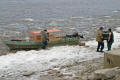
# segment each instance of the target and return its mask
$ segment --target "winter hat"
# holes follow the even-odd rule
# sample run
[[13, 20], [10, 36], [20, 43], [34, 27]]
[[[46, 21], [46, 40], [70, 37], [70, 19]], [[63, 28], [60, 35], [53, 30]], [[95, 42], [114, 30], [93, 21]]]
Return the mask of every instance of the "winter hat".
[[105, 28], [103, 27], [99, 27], [100, 30], [103, 30]]

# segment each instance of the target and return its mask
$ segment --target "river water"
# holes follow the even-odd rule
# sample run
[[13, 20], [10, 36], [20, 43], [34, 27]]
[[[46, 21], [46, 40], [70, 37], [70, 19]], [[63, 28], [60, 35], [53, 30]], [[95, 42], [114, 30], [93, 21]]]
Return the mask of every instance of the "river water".
[[1, 0], [0, 5], [0, 21], [17, 20], [28, 18], [36, 19], [40, 20], [47, 19], [56, 18], [60, 19], [72, 17], [85, 16], [93, 16], [102, 15], [111, 14], [113, 10], [119, 10], [120, 1], [118, 0], [87, 0]]
[[0, 36], [8, 37], [15, 36], [20, 36], [29, 35], [25, 33], [27, 33], [30, 31], [46, 28], [46, 29], [53, 28], [63, 29], [63, 30], [67, 31], [68, 35], [71, 32], [78, 31], [80, 34], [81, 32], [85, 34], [93, 35], [93, 33], [89, 34], [88, 31], [91, 32], [94, 30], [92, 28], [93, 24], [99, 23], [99, 26], [105, 26], [105, 20], [101, 20], [101, 16], [106, 16], [102, 19], [107, 18], [109, 18], [110, 15], [114, 15], [119, 14], [120, 8], [119, 9], [120, 1], [118, 0], [1, 0], [0, 3]]

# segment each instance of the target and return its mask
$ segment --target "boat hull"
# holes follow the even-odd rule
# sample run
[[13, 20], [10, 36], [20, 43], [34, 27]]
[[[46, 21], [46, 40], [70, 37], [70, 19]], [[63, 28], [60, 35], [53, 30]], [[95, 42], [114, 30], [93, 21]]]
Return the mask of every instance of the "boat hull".
[[[11, 50], [27, 50], [38, 49], [42, 49], [40, 48], [44, 45], [40, 42], [30, 41], [29, 42], [25, 41], [3, 41], [9, 48]], [[67, 45], [79, 45], [79, 39], [77, 38], [71, 38], [67, 39], [69, 38], [64, 38], [64, 39], [60, 41], [48, 42], [48, 45], [46, 46], [50, 47], [54, 46]]]

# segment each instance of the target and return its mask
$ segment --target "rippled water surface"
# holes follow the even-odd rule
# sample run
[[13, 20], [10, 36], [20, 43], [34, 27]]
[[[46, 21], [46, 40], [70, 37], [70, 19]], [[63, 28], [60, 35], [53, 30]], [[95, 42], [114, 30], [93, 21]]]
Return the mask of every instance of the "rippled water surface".
[[[13, 35], [11, 36], [18, 35], [23, 35], [23, 33], [28, 33], [29, 31], [41, 29], [46, 28], [55, 28], [62, 29], [69, 32], [74, 32], [75, 30], [73, 29], [75, 29], [79, 32], [83, 32], [87, 34], [89, 34], [89, 32], [92, 32], [93, 29], [91, 29], [92, 25], [92, 23], [95, 27], [94, 23], [97, 24], [99, 23], [101, 27], [102, 26], [107, 24], [102, 19], [98, 17], [101, 16], [107, 15], [106, 18], [110, 18], [109, 14], [110, 15], [113, 15], [119, 13], [120, 13], [120, 7], [119, 9], [120, 1], [118, 0], [0, 0], [0, 36], [8, 36]], [[90, 29], [91, 31], [89, 31]]]
[[1, 0], [0, 3], [0, 20], [4, 20], [5, 21], [10, 20], [14, 20], [18, 19], [16, 20], [27, 18], [40, 19], [38, 20], [53, 18], [68, 18], [74, 16], [92, 16], [90, 15], [94, 16], [97, 15], [112, 14], [110, 13], [114, 10], [119, 10], [120, 8], [119, 9], [120, 1], [118, 0]]

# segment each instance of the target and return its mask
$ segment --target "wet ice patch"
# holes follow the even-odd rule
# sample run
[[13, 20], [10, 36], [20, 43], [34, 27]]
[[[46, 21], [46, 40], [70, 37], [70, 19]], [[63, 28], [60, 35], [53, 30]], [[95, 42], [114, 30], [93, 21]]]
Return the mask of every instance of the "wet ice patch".
[[30, 18], [26, 18], [23, 20], [28, 21], [34, 21], [34, 19]]
[[[22, 64], [22, 66], [31, 66], [31, 68], [34, 67], [35, 69], [37, 68], [31, 65], [39, 65], [39, 70], [45, 69], [42, 67], [47, 66], [47, 68], [50, 68], [54, 66], [60, 66], [69, 64], [73, 64], [76, 61], [81, 62], [87, 60], [92, 60], [90, 59], [101, 57], [102, 55], [93, 51], [90, 49], [84, 47], [76, 46], [61, 46], [59, 47], [54, 47], [49, 49], [51, 50], [46, 50], [34, 51], [36, 50], [28, 51], [20, 51], [15, 54], [10, 54], [5, 56], [1, 56], [0, 59], [0, 69], [5, 68], [6, 66], [10, 68], [12, 67], [16, 67], [18, 65]], [[97, 55], [94, 55], [95, 54]]]
[[113, 48], [120, 48], [120, 33], [114, 32], [114, 39]]
[[[53, 69], [56, 65], [58, 69], [59, 68], [62, 66], [69, 65], [71, 65], [76, 62], [80, 62], [88, 60], [91, 60], [95, 58], [103, 57], [103, 54], [99, 53], [96, 53], [93, 49], [79, 46], [60, 46], [56, 47], [50, 48], [46, 50], [41, 50], [37, 51], [33, 50], [29, 51], [20, 51], [15, 54], [11, 54], [3, 56], [0, 56], [0, 72], [6, 76], [7, 77], [8, 77], [10, 72], [12, 77], [11, 79], [16, 77], [14, 76], [17, 76], [17, 78], [20, 78], [24, 72], [38, 72], [50, 69]], [[0, 80], [2, 76], [3, 75], [0, 75]], [[24, 80], [26, 80], [25, 78]]]
[[103, 16], [106, 18], [110, 18], [112, 16]]
[[120, 27], [116, 28], [116, 30], [119, 34], [120, 32]]
[[114, 10], [113, 12], [115, 13], [120, 12], [120, 10]]
[[80, 16], [82, 17], [78, 16], [80, 17], [71, 17], [71, 19], [83, 19], [85, 17]]
[[[21, 80], [21, 77], [23, 77], [23, 78], [23, 80], [27, 80], [26, 78], [28, 77], [24, 77], [23, 76], [24, 72], [33, 72], [37, 73], [35, 76], [36, 77], [40, 75], [40, 74], [37, 74], [39, 73], [42, 71], [43, 71], [56, 68], [58, 69], [63, 66], [70, 65], [74, 64], [72, 63], [80, 62], [88, 60], [91, 60], [95, 58], [103, 57], [103, 54], [101, 53], [96, 53], [93, 49], [85, 47], [77, 46], [60, 46], [56, 47], [50, 48], [46, 50], [41, 50], [37, 51], [33, 50], [29, 51], [20, 51], [15, 54], [10, 54], [5, 56], [1, 56], [0, 59], [0, 73], [2, 73], [0, 76], [0, 78], [1, 80], [4, 73], [5, 78], [7, 78], [7, 77], [11, 79], [11, 80], [15, 80], [17, 79], [13, 79], [13, 78], [17, 78], [18, 79], [16, 80]], [[31, 78], [27, 79], [30, 80], [30, 79]]]

